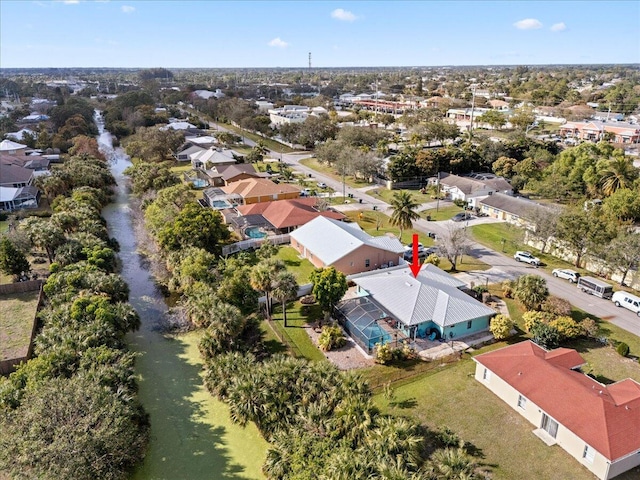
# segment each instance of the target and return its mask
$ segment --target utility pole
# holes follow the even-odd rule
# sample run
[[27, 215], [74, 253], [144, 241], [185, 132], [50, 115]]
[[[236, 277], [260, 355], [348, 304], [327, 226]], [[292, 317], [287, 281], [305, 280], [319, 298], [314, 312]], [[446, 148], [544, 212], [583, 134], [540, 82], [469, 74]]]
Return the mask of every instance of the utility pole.
[[437, 199], [436, 206], [436, 212], [440, 211], [439, 210], [439, 206], [440, 186], [440, 174], [439, 169], [437, 173], [436, 192], [436, 201]]
[[476, 89], [474, 84], [472, 87], [472, 99], [471, 116], [469, 130], [469, 140], [471, 140], [472, 136], [473, 123], [474, 119], [475, 98], [475, 93]]

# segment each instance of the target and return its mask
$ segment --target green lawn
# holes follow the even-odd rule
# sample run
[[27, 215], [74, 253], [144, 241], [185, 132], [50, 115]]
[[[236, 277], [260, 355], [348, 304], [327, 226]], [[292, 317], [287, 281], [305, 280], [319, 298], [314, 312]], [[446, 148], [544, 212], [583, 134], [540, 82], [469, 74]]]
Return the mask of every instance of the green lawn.
[[367, 192], [370, 195], [380, 199], [387, 203], [390, 203], [396, 193], [403, 191], [408, 192], [415, 199], [413, 200], [420, 204], [432, 202], [436, 200], [429, 194], [423, 194], [418, 190], [391, 190], [384, 188], [380, 187], [380, 188], [373, 189]]
[[[319, 163], [315, 157], [300, 160], [299, 163], [327, 176], [331, 177], [336, 180], [342, 182], [342, 176], [336, 171], [334, 167]], [[359, 188], [371, 185], [372, 184], [361, 179], [357, 180], [350, 176], [345, 176], [345, 184], [350, 187], [355, 188]]]
[[0, 360], [22, 357], [25, 356], [28, 350], [38, 302], [39, 290], [29, 292], [9, 294], [0, 296], [0, 310], [2, 313], [0, 316]]
[[0, 221], [0, 233], [4, 233], [8, 231], [9, 222], [6, 220], [2, 221]]
[[224, 128], [246, 138], [247, 138], [255, 142], [260, 142], [264, 143], [266, 147], [272, 150], [283, 153], [290, 153], [298, 151], [276, 141], [271, 139], [265, 138], [229, 124], [224, 124], [220, 123]]
[[292, 272], [295, 276], [299, 285], [303, 285], [309, 283], [310, 281], [309, 277], [311, 273], [315, 268], [313, 264], [308, 260], [299, 258], [299, 253], [293, 247], [287, 246], [283, 246], [278, 249], [276, 257], [284, 262], [288, 270]]
[[455, 215], [464, 211], [463, 209], [453, 204], [441, 202], [438, 208], [424, 210], [420, 212], [421, 217], [424, 218], [430, 217], [430, 221], [438, 221], [449, 220]]
[[276, 305], [272, 317], [272, 323], [274, 327], [292, 348], [292, 353], [298, 357], [303, 357], [313, 361], [324, 361], [325, 358], [322, 352], [314, 345], [305, 329], [324, 317], [323, 313], [318, 305], [305, 306], [298, 301], [295, 302], [290, 302], [287, 306], [287, 327], [284, 327], [284, 322], [281, 305]]
[[529, 251], [539, 258], [543, 264], [543, 269], [549, 273], [556, 268], [570, 268], [577, 271], [582, 274], [593, 275], [593, 273], [581, 268], [577, 268], [573, 264], [546, 253], [542, 253], [530, 246], [524, 244], [524, 230], [509, 223], [488, 223], [486, 224], [481, 224], [470, 227], [473, 236], [476, 241], [498, 252], [502, 252], [506, 255], [512, 256], [518, 250], [522, 250]]
[[[535, 428], [514, 410], [474, 379], [475, 363], [467, 359], [450, 368], [422, 377], [415, 381], [395, 388], [395, 398], [391, 403], [380, 394], [375, 396], [374, 401], [384, 413], [410, 416], [431, 428], [449, 427], [477, 449], [481, 457], [480, 462], [491, 469], [493, 478], [497, 480], [526, 480], [533, 479], [556, 480], [592, 480], [594, 476], [558, 446], [548, 447], [530, 432]], [[618, 476], [619, 480], [630, 480], [638, 477], [636, 472]]]

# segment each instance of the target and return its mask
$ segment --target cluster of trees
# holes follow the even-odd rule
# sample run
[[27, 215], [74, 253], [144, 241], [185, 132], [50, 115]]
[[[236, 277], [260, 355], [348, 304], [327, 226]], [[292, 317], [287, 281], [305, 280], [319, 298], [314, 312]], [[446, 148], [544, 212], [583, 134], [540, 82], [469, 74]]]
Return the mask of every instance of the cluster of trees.
[[[39, 314], [41, 328], [35, 340], [35, 357], [22, 365], [7, 378], [0, 379], [0, 469], [16, 477], [104, 479], [127, 479], [132, 467], [143, 457], [148, 435], [148, 419], [137, 399], [134, 371], [135, 354], [127, 351], [124, 337], [127, 332], [138, 328], [140, 319], [128, 302], [128, 286], [116, 272], [115, 241], [109, 239], [100, 211], [109, 198], [104, 190], [88, 186], [72, 188], [56, 198], [52, 206], [54, 212], [50, 219], [31, 217], [22, 221], [17, 231], [12, 233], [14, 243], [45, 249], [51, 260], [51, 274], [44, 286], [46, 304]], [[99, 160], [86, 158], [98, 170]], [[102, 162], [103, 176], [108, 174], [107, 166]], [[71, 185], [81, 182], [76, 178]]]
[[[586, 318], [579, 322], [575, 321], [571, 316], [572, 310], [571, 304], [567, 301], [550, 295], [545, 281], [541, 276], [529, 274], [520, 277], [514, 281], [506, 281], [503, 285], [503, 292], [506, 297], [516, 299], [528, 310], [523, 314], [524, 326], [525, 330], [531, 334], [533, 341], [545, 348], [550, 349], [556, 348], [562, 343], [581, 336], [592, 337], [596, 336], [599, 329], [593, 318]], [[496, 323], [495, 328], [492, 321], [492, 333], [495, 329], [499, 336], [503, 334], [507, 323], [506, 319], [494, 319]]]
[[108, 102], [103, 113], [106, 128], [114, 135], [120, 138], [129, 135], [135, 131], [137, 127], [149, 127], [161, 123], [167, 123], [168, 121], [166, 114], [159, 114], [155, 112], [155, 100], [153, 95], [149, 92], [145, 90], [137, 90], [118, 95], [115, 99]]
[[174, 153], [184, 142], [184, 136], [183, 132], [172, 129], [162, 129], [158, 127], [138, 127], [134, 134], [130, 135], [123, 143], [126, 153], [132, 158], [141, 160], [147, 162], [160, 162], [174, 159]]

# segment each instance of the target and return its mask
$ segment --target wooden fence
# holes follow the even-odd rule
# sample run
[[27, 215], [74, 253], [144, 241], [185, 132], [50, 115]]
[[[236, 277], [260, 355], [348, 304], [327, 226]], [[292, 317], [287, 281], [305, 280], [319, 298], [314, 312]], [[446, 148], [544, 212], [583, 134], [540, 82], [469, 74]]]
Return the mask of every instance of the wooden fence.
[[282, 235], [269, 236], [261, 238], [243, 240], [230, 245], [222, 246], [222, 255], [224, 256], [246, 250], [255, 249], [259, 248], [265, 241], [275, 245], [285, 244], [290, 242], [290, 238], [289, 234], [280, 234]]

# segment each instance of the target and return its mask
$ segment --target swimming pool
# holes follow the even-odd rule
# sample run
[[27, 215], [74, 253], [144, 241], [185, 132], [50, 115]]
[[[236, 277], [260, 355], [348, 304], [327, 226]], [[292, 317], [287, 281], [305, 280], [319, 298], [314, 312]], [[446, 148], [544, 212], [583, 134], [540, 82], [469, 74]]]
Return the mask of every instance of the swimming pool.
[[257, 238], [263, 238], [267, 235], [264, 231], [259, 228], [261, 227], [249, 227], [244, 232], [247, 237], [256, 239]]
[[231, 204], [223, 200], [213, 200], [212, 203], [212, 208], [221, 209], [227, 208], [231, 208]]
[[192, 185], [193, 184], [195, 188], [203, 188], [207, 186], [208, 184], [208, 182], [206, 180], [202, 179], [195, 179], [193, 180], [192, 181]]

